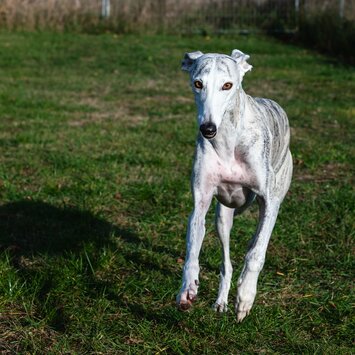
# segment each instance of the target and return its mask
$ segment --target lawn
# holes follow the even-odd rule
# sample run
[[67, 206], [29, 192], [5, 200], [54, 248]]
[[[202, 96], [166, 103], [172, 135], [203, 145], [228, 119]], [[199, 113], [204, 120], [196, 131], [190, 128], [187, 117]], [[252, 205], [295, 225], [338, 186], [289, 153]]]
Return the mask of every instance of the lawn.
[[[0, 40], [0, 352], [6, 354], [20, 353], [175, 354], [199, 353], [351, 354], [354, 337], [353, 251], [355, 198], [354, 187], [354, 160], [355, 70], [304, 49], [283, 44], [267, 38], [250, 36], [202, 37], [91, 35], [40, 33], [2, 33]], [[236, 47], [251, 55], [252, 71], [245, 76], [244, 88], [249, 94], [271, 98], [279, 102], [288, 113], [292, 129], [291, 149], [294, 157], [294, 177], [290, 191], [283, 205], [271, 240], [254, 307], [243, 323], [238, 324], [232, 311], [220, 316], [210, 308], [217, 294], [220, 257], [220, 247], [213, 228], [213, 210], [208, 216], [207, 232], [201, 257], [201, 284], [198, 302], [190, 312], [179, 312], [175, 306], [175, 298], [180, 286], [187, 220], [192, 207], [189, 181], [197, 129], [194, 103], [186, 74], [180, 71], [180, 61], [186, 51], [196, 50], [230, 53]], [[232, 305], [247, 245], [256, 227], [257, 210], [256, 206], [236, 219], [232, 234], [231, 250], [234, 272], [230, 301]]]

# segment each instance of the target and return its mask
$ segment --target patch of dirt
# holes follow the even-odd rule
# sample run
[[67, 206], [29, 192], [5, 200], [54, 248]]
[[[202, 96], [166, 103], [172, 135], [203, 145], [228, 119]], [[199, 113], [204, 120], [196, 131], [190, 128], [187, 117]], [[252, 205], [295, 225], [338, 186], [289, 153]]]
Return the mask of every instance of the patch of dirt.
[[289, 85], [281, 80], [274, 81], [270, 80], [258, 79], [254, 79], [254, 81], [248, 85], [246, 89], [246, 93], [254, 97], [262, 97], [272, 99], [278, 102], [278, 98], [282, 97], [283, 101], [292, 99], [293, 92]]
[[29, 344], [36, 344], [36, 347], [42, 349], [43, 353], [48, 353], [56, 343], [57, 333], [52, 329], [46, 326], [33, 327], [27, 318], [34, 317], [18, 305], [12, 304], [10, 305], [2, 305], [2, 309], [0, 313], [0, 354], [18, 354], [23, 352], [21, 351], [31, 351], [27, 348]]
[[[313, 172], [308, 171], [304, 169], [295, 169], [295, 174], [294, 179], [297, 181], [310, 181], [318, 183], [330, 181], [338, 179], [343, 178], [348, 175], [349, 168], [347, 164], [333, 162], [335, 163], [330, 163], [322, 165], [318, 169]], [[295, 160], [295, 165], [303, 165], [303, 161], [299, 161]]]
[[120, 106], [115, 109], [110, 109], [106, 111], [88, 112], [76, 112], [71, 120], [68, 121], [68, 125], [71, 127], [81, 127], [92, 124], [99, 124], [109, 120], [114, 121], [119, 121], [123, 123], [128, 127], [136, 126], [144, 122], [148, 119], [146, 116], [139, 115], [130, 113], [128, 108]]

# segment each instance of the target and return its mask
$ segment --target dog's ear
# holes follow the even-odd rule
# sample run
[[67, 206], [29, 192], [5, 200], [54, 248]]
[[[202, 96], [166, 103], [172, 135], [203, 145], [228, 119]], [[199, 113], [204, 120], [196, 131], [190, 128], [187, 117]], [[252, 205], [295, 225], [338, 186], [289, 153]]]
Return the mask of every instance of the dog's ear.
[[231, 57], [237, 62], [239, 69], [240, 67], [242, 78], [246, 72], [251, 70], [253, 66], [246, 62], [250, 57], [249, 55], [245, 54], [239, 50], [238, 49], [234, 49], [232, 52]]
[[204, 54], [203, 53], [199, 51], [194, 51], [196, 52], [185, 53], [182, 63], [181, 69], [185, 71], [190, 71], [190, 70], [196, 59], [197, 59]]

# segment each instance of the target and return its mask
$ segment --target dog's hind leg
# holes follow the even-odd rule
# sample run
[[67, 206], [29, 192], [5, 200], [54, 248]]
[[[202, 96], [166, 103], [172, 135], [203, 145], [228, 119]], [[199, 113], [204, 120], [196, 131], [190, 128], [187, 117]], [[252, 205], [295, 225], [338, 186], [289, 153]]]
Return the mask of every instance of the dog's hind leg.
[[234, 209], [227, 207], [218, 202], [216, 210], [216, 226], [217, 234], [221, 242], [222, 248], [222, 252], [223, 260], [221, 266], [220, 279], [218, 297], [216, 301], [213, 306], [214, 309], [219, 312], [223, 312], [227, 311], [228, 297], [231, 282], [232, 272], [233, 271], [232, 266], [230, 259], [230, 233], [233, 223]]

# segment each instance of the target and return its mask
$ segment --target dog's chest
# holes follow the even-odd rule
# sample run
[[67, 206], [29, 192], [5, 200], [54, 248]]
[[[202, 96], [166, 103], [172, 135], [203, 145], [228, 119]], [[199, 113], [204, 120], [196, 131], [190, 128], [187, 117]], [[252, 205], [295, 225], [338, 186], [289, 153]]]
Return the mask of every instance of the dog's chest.
[[256, 180], [254, 175], [248, 164], [242, 160], [236, 159], [228, 163], [217, 160], [213, 180], [215, 187], [215, 194], [219, 201], [229, 207], [241, 207], [245, 202], [245, 196], [246, 190], [248, 190], [255, 185]]

